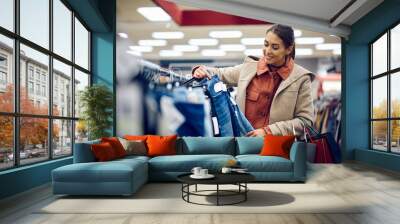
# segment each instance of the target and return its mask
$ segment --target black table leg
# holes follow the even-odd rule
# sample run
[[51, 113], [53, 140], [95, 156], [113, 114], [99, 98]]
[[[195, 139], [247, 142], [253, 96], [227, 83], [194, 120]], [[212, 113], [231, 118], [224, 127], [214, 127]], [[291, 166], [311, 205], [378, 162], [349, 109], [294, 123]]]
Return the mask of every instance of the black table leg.
[[195, 191], [197, 192], [198, 191], [197, 186], [197, 184], [195, 184]]
[[247, 185], [247, 181], [245, 184], [245, 200], [243, 201], [247, 201], [247, 191], [248, 193]]
[[217, 206], [219, 206], [219, 184], [217, 184]]

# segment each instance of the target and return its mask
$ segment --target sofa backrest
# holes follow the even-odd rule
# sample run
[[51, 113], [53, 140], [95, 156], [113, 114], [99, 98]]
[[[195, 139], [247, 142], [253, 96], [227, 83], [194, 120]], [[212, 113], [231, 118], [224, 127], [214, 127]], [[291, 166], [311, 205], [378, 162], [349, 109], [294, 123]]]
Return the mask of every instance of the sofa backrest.
[[258, 154], [260, 153], [263, 146], [264, 140], [264, 138], [262, 137], [236, 137], [236, 155], [251, 154]]
[[99, 138], [98, 140], [88, 141], [87, 142], [75, 143], [74, 148], [73, 159], [73, 163], [77, 163], [94, 162], [96, 161], [94, 155], [91, 150], [91, 145], [100, 143], [100, 142]]
[[235, 139], [232, 137], [182, 137], [180, 142], [177, 145], [177, 154], [187, 154], [191, 155], [198, 154], [220, 154], [235, 155]]

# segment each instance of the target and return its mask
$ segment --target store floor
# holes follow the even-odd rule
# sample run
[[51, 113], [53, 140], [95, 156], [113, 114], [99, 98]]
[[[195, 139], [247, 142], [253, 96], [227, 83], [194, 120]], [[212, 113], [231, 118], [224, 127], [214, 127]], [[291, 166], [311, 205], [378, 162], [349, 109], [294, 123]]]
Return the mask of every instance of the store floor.
[[0, 223], [24, 223], [35, 224], [40, 223], [44, 224], [57, 223], [113, 223], [118, 224], [139, 223], [143, 224], [152, 223], [172, 224], [181, 223], [195, 223], [204, 224], [211, 223], [215, 224], [224, 223], [234, 224], [239, 223], [244, 223], [248, 224], [257, 223], [345, 223], [400, 223], [400, 175], [399, 173], [395, 173], [358, 163], [346, 163], [338, 165], [328, 165], [314, 164], [309, 167], [309, 174], [308, 183], [315, 183], [325, 188], [345, 200], [351, 202], [352, 200], [363, 203], [365, 205], [360, 213], [326, 214], [245, 214], [38, 214], [33, 211], [37, 211], [39, 202], [43, 203], [43, 200], [51, 200], [53, 196], [49, 185], [43, 186], [16, 196], [0, 203]]

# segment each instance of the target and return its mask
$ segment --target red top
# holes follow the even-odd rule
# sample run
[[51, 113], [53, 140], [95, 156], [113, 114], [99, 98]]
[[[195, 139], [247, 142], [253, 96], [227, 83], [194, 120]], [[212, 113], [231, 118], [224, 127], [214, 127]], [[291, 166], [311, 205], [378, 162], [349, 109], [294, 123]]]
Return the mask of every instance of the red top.
[[288, 78], [292, 70], [293, 70], [294, 62], [291, 58], [285, 62], [286, 64], [275, 71], [271, 71], [270, 67], [268, 66], [265, 58], [261, 58], [258, 63], [257, 68], [257, 73], [251, 81], [247, 87], [246, 92], [245, 115], [246, 117], [255, 129], [266, 127], [269, 123], [270, 108], [275, 94], [279, 86], [282, 81]]

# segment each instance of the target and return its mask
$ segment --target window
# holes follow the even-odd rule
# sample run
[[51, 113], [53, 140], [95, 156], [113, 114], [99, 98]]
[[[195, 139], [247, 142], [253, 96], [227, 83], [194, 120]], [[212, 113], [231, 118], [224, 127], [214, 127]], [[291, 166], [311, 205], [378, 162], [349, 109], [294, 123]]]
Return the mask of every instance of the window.
[[13, 151], [14, 145], [14, 140], [13, 142], [14, 136], [14, 131], [13, 117], [11, 116], [4, 116], [0, 115], [0, 122], [1, 126], [0, 131], [0, 136], [2, 136], [2, 138], [0, 138], [0, 170], [12, 167], [14, 164], [14, 149]]
[[44, 13], [49, 11], [49, 0], [34, 0], [36, 1], [28, 0], [20, 0], [20, 32], [22, 36], [39, 45], [47, 49], [49, 48], [49, 13]]
[[7, 83], [7, 74], [5, 72], [1, 71], [0, 72], [0, 84], [2, 85], [6, 85]]
[[42, 82], [46, 82], [46, 74], [44, 73], [42, 73], [41, 77], [42, 77], [41, 81], [42, 79]]
[[46, 97], [46, 86], [43, 86], [42, 84], [42, 96]]
[[89, 69], [89, 33], [87, 30], [77, 18], [75, 18], [75, 60], [76, 64], [77, 64], [86, 69]]
[[34, 85], [32, 81], [29, 81], [28, 84], [28, 90], [29, 94], [33, 94], [34, 92]]
[[34, 71], [32, 70], [34, 70], [32, 66], [29, 66], [28, 75], [30, 80], [33, 80], [34, 78]]
[[80, 97], [81, 93], [85, 88], [85, 87], [89, 86], [89, 75], [78, 70], [76, 70], [75, 73], [75, 117], [79, 117], [81, 113], [81, 109], [79, 105], [80, 101]]
[[38, 118], [25, 117], [21, 117], [20, 120], [20, 127], [19, 125], [20, 131], [20, 145], [19, 150], [20, 162], [22, 165], [35, 162], [46, 160], [49, 158], [48, 147], [49, 147], [48, 140], [48, 119]]
[[36, 84], [36, 95], [40, 95], [40, 84]]
[[[82, 88], [89, 85], [90, 75], [90, 33], [86, 26], [78, 17], [68, 4], [68, 1], [56, 0], [0, 0], [0, 63], [0, 170], [9, 169], [29, 164], [41, 162], [56, 158], [72, 155], [74, 142], [79, 131], [80, 139], [84, 139], [87, 132], [84, 125], [76, 128], [79, 118], [79, 113], [74, 113], [76, 102], [80, 98], [74, 94], [81, 92], [74, 87]], [[15, 76], [19, 82], [19, 88], [15, 88]], [[17, 75], [15, 71], [16, 65], [19, 65]], [[19, 44], [16, 52], [14, 43]], [[14, 58], [19, 58], [19, 62], [15, 62]], [[18, 94], [14, 93], [15, 89], [19, 90]], [[14, 20], [20, 22], [14, 25]], [[18, 113], [14, 108], [19, 108]], [[14, 10], [18, 11], [14, 15]], [[18, 130], [14, 134], [14, 129]], [[6, 87], [1, 86], [5, 83]]]
[[379, 37], [370, 45], [371, 59], [371, 73], [370, 77], [371, 87], [371, 116], [371, 147], [373, 150], [377, 150], [394, 153], [400, 153], [400, 93], [398, 89], [400, 82], [400, 25], [397, 25], [386, 32]]
[[[65, 95], [70, 96], [72, 95], [72, 90], [70, 89], [65, 89], [64, 84], [68, 83], [72, 84], [72, 70], [71, 66], [69, 66], [59, 61], [54, 59], [53, 62], [54, 69], [53, 72], [54, 83], [53, 84], [54, 93], [53, 98], [53, 103], [59, 103], [58, 101], [59, 93], [60, 91], [60, 99], [63, 104], [64, 102], [64, 97]], [[69, 107], [66, 110], [66, 114], [62, 114], [62, 116], [65, 116], [72, 117], [72, 109], [73, 108]], [[53, 109], [53, 114], [60, 114], [60, 112], [58, 108], [54, 110]], [[70, 100], [69, 105], [73, 104], [72, 103], [72, 98], [68, 99]], [[60, 89], [59, 87], [60, 84]]]
[[72, 35], [72, 25], [71, 21], [72, 17], [72, 12], [59, 0], [53, 0], [53, 30], [54, 52], [67, 59], [71, 61]]
[[35, 76], [37, 81], [40, 81], [40, 70], [38, 69], [36, 69], [36, 76]]
[[0, 54], [0, 67], [5, 68], [7, 67], [7, 56], [2, 54]]
[[14, 31], [14, 25], [13, 21], [14, 15], [14, 0], [1, 0], [0, 9], [0, 26], [11, 31]]
[[55, 119], [57, 120], [53, 120], [53, 147], [54, 145], [53, 153], [53, 157], [58, 157], [66, 155], [70, 155], [72, 152], [72, 121], [70, 120], [65, 120]]
[[[13, 53], [14, 47], [13, 40], [5, 36], [0, 33], [0, 48], [0, 106], [0, 112], [14, 112], [14, 84], [13, 80], [14, 73], [11, 65], [8, 65], [8, 63], [11, 64], [10, 61], [6, 62], [7, 58], [13, 58]], [[5, 15], [1, 15], [3, 12], [3, 7], [0, 11], [0, 20]], [[11, 135], [11, 133], [8, 134]], [[1, 159], [0, 162], [1, 165]], [[1, 140], [1, 135], [0, 138]]]

